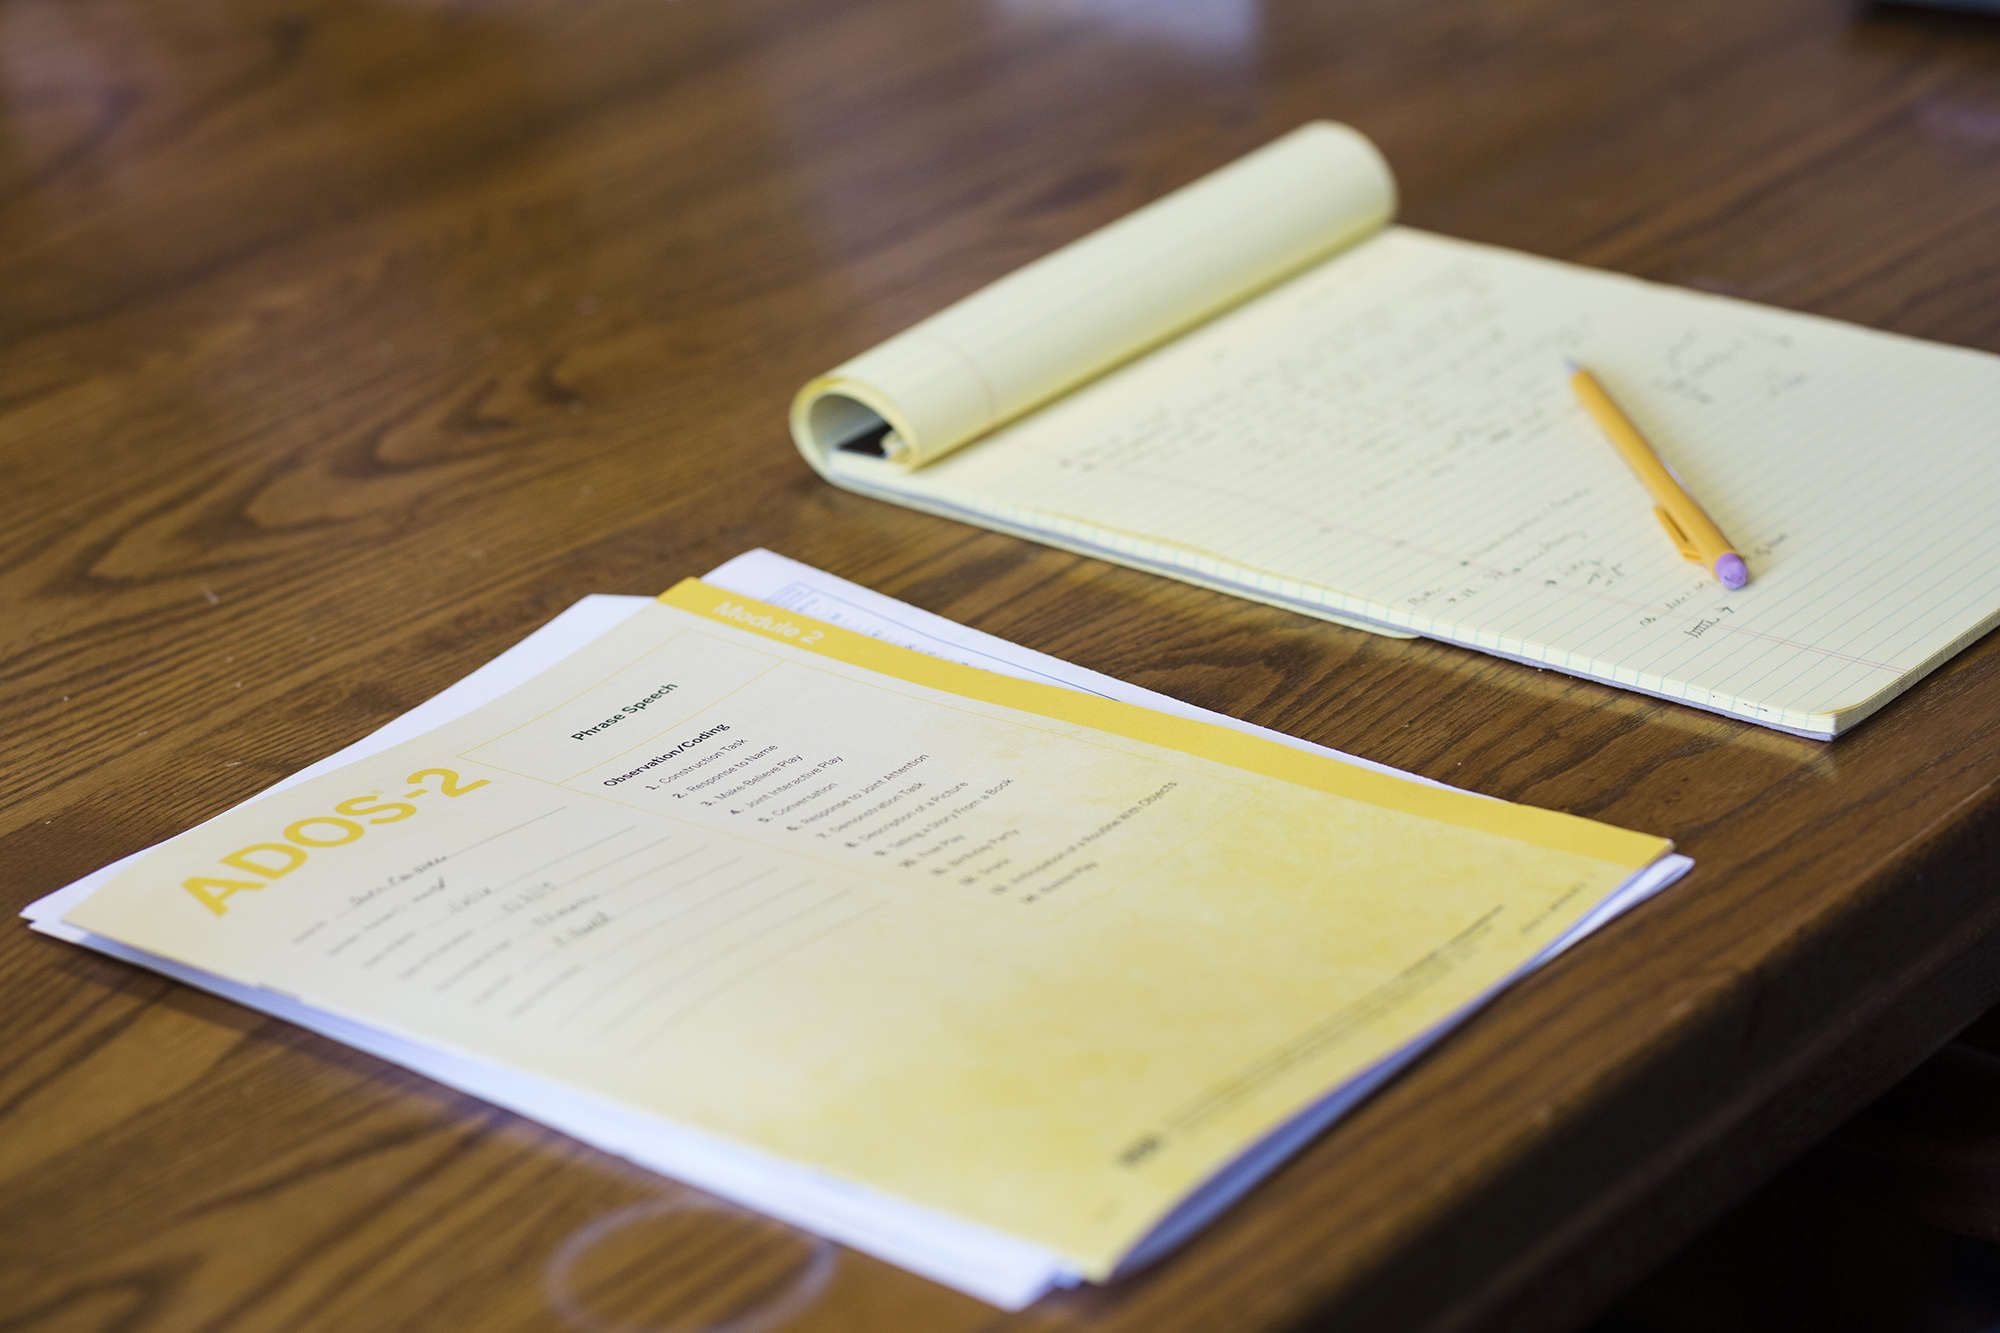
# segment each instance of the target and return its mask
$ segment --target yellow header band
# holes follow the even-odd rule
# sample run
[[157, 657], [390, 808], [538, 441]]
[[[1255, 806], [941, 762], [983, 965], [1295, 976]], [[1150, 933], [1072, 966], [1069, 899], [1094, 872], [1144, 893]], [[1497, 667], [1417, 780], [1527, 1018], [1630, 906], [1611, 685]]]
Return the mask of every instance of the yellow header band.
[[662, 603], [864, 669], [956, 695], [1141, 741], [1298, 785], [1404, 813], [1545, 847], [1563, 849], [1621, 866], [1640, 869], [1672, 850], [1672, 841], [1566, 814], [1427, 786], [1293, 749], [1277, 742], [1094, 695], [1008, 677], [928, 656], [707, 585], [690, 577], [658, 596]]

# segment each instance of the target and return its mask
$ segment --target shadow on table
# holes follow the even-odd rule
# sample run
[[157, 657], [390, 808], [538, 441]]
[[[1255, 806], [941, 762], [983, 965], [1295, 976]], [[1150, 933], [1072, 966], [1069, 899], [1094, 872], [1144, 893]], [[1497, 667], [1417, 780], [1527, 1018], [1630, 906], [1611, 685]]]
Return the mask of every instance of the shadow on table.
[[1973, 1025], [1900, 1084], [1627, 1294], [1585, 1333], [1724, 1333], [1797, 1329], [1826, 1333], [1989, 1333], [2000, 1328], [2000, 1009]]

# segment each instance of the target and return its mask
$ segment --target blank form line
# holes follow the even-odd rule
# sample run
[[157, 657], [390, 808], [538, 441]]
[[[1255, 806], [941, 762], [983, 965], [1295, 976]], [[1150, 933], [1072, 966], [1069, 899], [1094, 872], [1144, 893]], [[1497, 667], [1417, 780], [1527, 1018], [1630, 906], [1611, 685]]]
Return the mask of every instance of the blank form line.
[[635, 826], [629, 826], [579, 847], [568, 850], [538, 866], [525, 871], [495, 885], [496, 890], [503, 889], [539, 873], [547, 868], [571, 857], [582, 853], [631, 831]]
[[[764, 970], [883, 908], [886, 904], [878, 902], [867, 906], [733, 974], [728, 978], [682, 1004], [666, 1021], [631, 1048], [635, 1055], [651, 1045], [693, 1011], [753, 975]], [[846, 890], [832, 898], [822, 900], [806, 911], [829, 905], [848, 895]], [[804, 916], [808, 912], [802, 912], [782, 923], [788, 925]]]
[[[675, 942], [667, 948], [648, 957], [646, 963], [656, 963], [791, 895], [812, 882], [808, 877], [694, 934]], [[686, 973], [678, 974], [662, 985], [654, 987], [603, 1024], [593, 1036], [599, 1040], [623, 1023], [656, 995], [678, 983]], [[698, 971], [714, 960], [742, 946], [740, 941], [716, 954], [695, 963], [689, 972]]]

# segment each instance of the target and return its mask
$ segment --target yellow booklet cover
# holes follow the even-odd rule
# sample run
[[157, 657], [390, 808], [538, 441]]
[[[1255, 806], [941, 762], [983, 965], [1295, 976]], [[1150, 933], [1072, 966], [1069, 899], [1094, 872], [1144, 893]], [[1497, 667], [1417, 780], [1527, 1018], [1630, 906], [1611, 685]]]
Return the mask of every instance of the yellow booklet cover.
[[[529, 1081], [590, 1107], [726, 1145], [849, 1196], [1047, 1250], [1079, 1277], [1106, 1278], [1193, 1193], [1333, 1088], [1487, 995], [1670, 848], [1666, 840], [1388, 776], [1206, 723], [940, 661], [691, 580], [523, 685], [436, 730], [221, 816], [144, 856], [64, 917], [98, 936]], [[734, 1192], [758, 1204], [754, 1171]]]

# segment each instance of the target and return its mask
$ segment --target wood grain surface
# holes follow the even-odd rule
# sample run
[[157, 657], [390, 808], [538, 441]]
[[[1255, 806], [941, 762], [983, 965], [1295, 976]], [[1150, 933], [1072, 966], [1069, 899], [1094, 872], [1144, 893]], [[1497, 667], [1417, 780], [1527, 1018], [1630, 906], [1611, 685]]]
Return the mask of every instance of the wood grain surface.
[[1009, 1315], [713, 1201], [367, 1056], [19, 927], [0, 930], [0, 1331], [734, 1329], [930, 1331], [1570, 1328], [2000, 997], [2000, 645], [1988, 639], [1830, 747], [1444, 646], [1368, 636], [850, 496], [817, 481], [788, 443], [783, 410], [797, 384], [952, 300], [1315, 115], [1351, 121], [1385, 149], [1415, 226], [2000, 352], [2000, 24], [1817, 0], [867, 0], [189, 0], [5, 0], [0, 33], [0, 883], [16, 906], [221, 810], [395, 717], [590, 592], [650, 593], [759, 544], [1091, 668], [1465, 787], [1674, 837], [1699, 863], [1691, 878], [1513, 991], [1156, 1271]]

